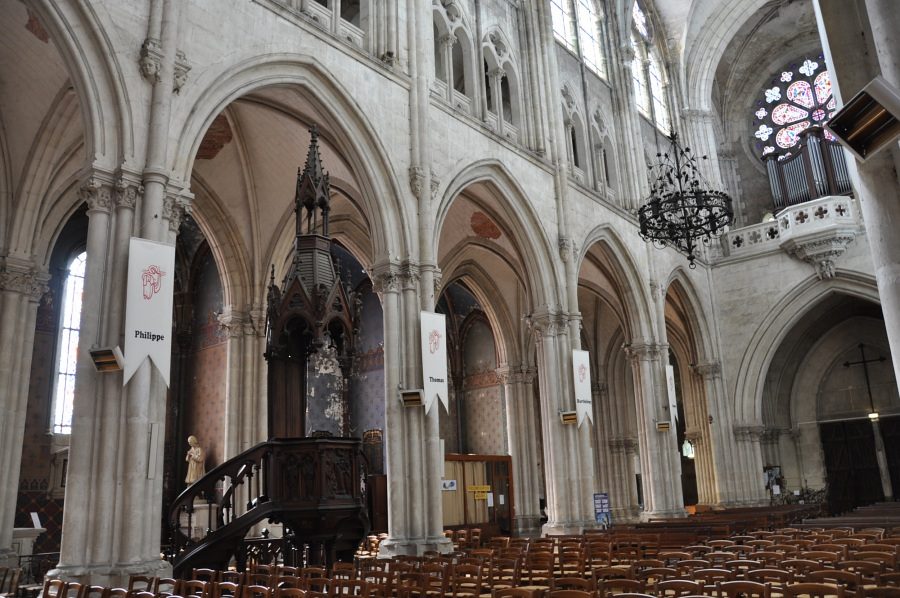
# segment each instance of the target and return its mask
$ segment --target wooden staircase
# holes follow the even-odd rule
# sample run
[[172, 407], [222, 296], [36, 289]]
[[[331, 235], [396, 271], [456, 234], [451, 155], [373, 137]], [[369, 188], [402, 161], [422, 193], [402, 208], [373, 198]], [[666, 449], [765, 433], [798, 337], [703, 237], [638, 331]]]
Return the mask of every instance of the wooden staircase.
[[331, 560], [342, 553], [352, 553], [369, 529], [362, 481], [366, 475], [360, 440], [348, 438], [311, 438], [273, 439], [255, 446], [217, 466], [183, 492], [173, 504], [168, 519], [173, 550], [173, 569], [176, 576], [190, 573], [192, 568], [225, 569], [232, 558], [236, 558], [238, 568], [243, 569], [241, 546], [249, 530], [259, 522], [283, 523], [291, 541], [298, 547], [304, 544], [323, 547], [327, 558]]

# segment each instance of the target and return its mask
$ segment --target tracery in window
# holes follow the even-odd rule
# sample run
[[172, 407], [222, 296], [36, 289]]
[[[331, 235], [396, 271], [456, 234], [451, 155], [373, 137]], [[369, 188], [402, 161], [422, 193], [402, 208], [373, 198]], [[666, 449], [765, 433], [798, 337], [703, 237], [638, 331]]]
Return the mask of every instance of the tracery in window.
[[[755, 140], [755, 146], [760, 157], [774, 155], [781, 159], [789, 157], [800, 140], [800, 134], [812, 125], [824, 125], [834, 113], [836, 108], [830, 77], [823, 55], [815, 56], [791, 63], [776, 73], [760, 93], [753, 108], [752, 129]], [[834, 141], [834, 137], [827, 130], [823, 133], [827, 139]]]
[[72, 419], [79, 334], [86, 261], [86, 253], [82, 252], [70, 261], [64, 286], [59, 335], [57, 371], [52, 413], [51, 432], [59, 434], [71, 434]]

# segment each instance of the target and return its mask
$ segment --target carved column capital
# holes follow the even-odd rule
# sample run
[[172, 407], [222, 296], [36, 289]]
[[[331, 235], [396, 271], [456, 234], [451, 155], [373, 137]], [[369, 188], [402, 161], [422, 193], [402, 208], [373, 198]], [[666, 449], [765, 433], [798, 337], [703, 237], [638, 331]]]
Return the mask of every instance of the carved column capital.
[[92, 176], [79, 188], [79, 198], [88, 205], [88, 213], [95, 212], [102, 212], [109, 213], [112, 205], [112, 195], [110, 185], [102, 181], [96, 177]]
[[650, 343], [638, 342], [635, 342], [622, 345], [626, 355], [632, 362], [647, 361], [654, 361], [659, 359], [661, 352], [660, 345]]
[[246, 335], [245, 327], [249, 322], [248, 313], [229, 308], [225, 308], [222, 313], [217, 315], [217, 320], [221, 329], [225, 332], [228, 337], [232, 339], [239, 338]]
[[169, 194], [164, 198], [163, 209], [163, 216], [168, 222], [168, 227], [171, 232], [176, 234], [185, 216], [191, 212], [191, 200], [180, 194]]
[[0, 291], [6, 291], [18, 293], [27, 296], [30, 301], [35, 302], [39, 301], [43, 295], [49, 291], [48, 283], [50, 278], [48, 274], [37, 269], [31, 264], [23, 261], [7, 258], [0, 265]]
[[400, 274], [401, 288], [405, 291], [413, 291], [417, 289], [420, 281], [420, 273], [418, 265], [410, 262], [406, 262], [401, 266], [399, 274]]
[[394, 264], [388, 264], [381, 266], [376, 266], [371, 277], [374, 291], [379, 294], [388, 293], [398, 293], [401, 289], [401, 275], [399, 267]]
[[133, 180], [120, 173], [115, 182], [115, 204], [117, 208], [133, 209], [136, 207], [137, 199], [143, 195], [144, 188], [139, 180]]
[[565, 316], [557, 311], [553, 310], [543, 310], [524, 317], [525, 324], [530, 331], [539, 337], [548, 337], [555, 336], [564, 331], [567, 323]]
[[455, 34], [449, 33], [439, 36], [438, 40], [442, 46], [446, 47], [452, 47], [458, 40]]
[[558, 242], [558, 246], [559, 254], [561, 259], [564, 263], [569, 261], [574, 251], [574, 244], [570, 238], [564, 237], [559, 237]]
[[693, 371], [698, 375], [705, 380], [709, 380], [717, 378], [721, 376], [721, 366], [719, 362], [706, 362], [691, 366]]

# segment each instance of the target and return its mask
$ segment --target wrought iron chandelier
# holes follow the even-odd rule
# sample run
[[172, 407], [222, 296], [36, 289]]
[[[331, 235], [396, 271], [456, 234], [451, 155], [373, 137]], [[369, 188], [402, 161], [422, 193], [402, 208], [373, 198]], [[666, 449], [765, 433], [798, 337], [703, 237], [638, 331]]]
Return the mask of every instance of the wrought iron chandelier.
[[677, 141], [677, 134], [673, 132], [668, 136], [670, 143], [669, 151], [657, 153], [658, 163], [650, 167], [651, 194], [638, 211], [641, 238], [659, 247], [671, 246], [686, 254], [691, 268], [694, 268], [699, 243], [708, 244], [711, 238], [718, 236], [733, 222], [732, 199], [724, 192], [710, 189], [698, 168], [698, 162], [689, 148], [682, 148]]

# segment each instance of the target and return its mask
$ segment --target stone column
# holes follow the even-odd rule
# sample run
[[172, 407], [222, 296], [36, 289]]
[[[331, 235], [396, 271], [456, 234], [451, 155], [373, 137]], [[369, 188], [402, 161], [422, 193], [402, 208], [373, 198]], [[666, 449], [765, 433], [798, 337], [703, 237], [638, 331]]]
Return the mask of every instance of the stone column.
[[630, 149], [621, 153], [619, 163], [621, 174], [619, 178], [622, 196], [622, 205], [626, 208], [637, 208], [648, 192], [647, 171], [639, 144], [634, 144], [632, 140], [641, 138], [641, 124], [636, 102], [631, 71], [635, 54], [627, 35], [618, 48], [620, 69], [612, 69], [611, 75], [618, 78], [618, 82], [613, 87], [615, 120], [619, 123], [615, 131], [617, 147]]
[[715, 483], [715, 504], [728, 505], [735, 504], [739, 497], [737, 479], [738, 464], [735, 460], [736, 447], [731, 428], [732, 417], [721, 376], [721, 368], [719, 362], [705, 362], [693, 366], [693, 371], [703, 379], [708, 412], [706, 424], [708, 428], [711, 447], [711, 457]]
[[505, 405], [509, 453], [512, 459], [515, 511], [513, 526], [517, 534], [538, 532], [540, 525], [539, 492], [537, 481], [540, 473], [536, 459], [536, 452], [530, 449], [536, 445], [535, 439], [537, 434], [533, 419], [528, 418], [527, 411], [531, 410], [530, 395], [526, 395], [526, 369], [517, 366], [498, 368], [496, 371], [502, 385]]
[[[681, 113], [684, 125], [684, 138], [682, 142], [682, 147], [689, 147], [692, 153], [697, 160], [697, 165], [703, 175], [714, 189], [724, 189], [717, 152], [718, 143], [714, 126], [714, 115], [710, 110], [684, 109]], [[707, 159], [702, 158], [707, 155]]]
[[243, 311], [228, 305], [218, 317], [219, 324], [227, 335], [226, 360], [228, 364], [225, 395], [225, 410], [226, 414], [224, 458], [228, 459], [267, 439], [267, 414], [266, 375], [267, 369], [263, 355], [265, 351], [265, 314], [260, 310]]
[[389, 526], [387, 539], [382, 543], [381, 554], [386, 557], [401, 554], [421, 554], [430, 550], [448, 551], [451, 547], [442, 532], [440, 474], [443, 457], [440, 451], [438, 412], [442, 407], [436, 404], [427, 415], [422, 407], [404, 407], [399, 400], [398, 390], [421, 388], [421, 374], [419, 365], [418, 288], [418, 270], [410, 264], [402, 266], [389, 264], [375, 267], [373, 285], [382, 298], [384, 318], [385, 394], [385, 420], [386, 472], [388, 480]]
[[502, 136], [504, 131], [502, 92], [501, 81], [506, 72], [501, 68], [490, 69], [488, 74], [491, 97], [495, 114], [497, 118], [497, 133]]
[[657, 422], [668, 420], [667, 410], [668, 400], [661, 391], [659, 380], [663, 373], [663, 355], [657, 345], [633, 343], [626, 348], [632, 363], [635, 382], [638, 434], [644, 495], [644, 518], [684, 516], [683, 496], [680, 478], [680, 461], [672, 458], [673, 453], [677, 458], [676, 432], [673, 426], [664, 431], [657, 430]]
[[94, 347], [121, 346], [124, 322], [128, 245], [134, 226], [134, 212], [141, 199], [141, 186], [136, 176], [123, 172], [115, 183], [101, 173], [95, 173], [81, 190], [88, 207], [87, 263], [80, 336], [60, 563], [48, 576], [94, 584], [115, 585], [126, 583], [130, 574], [166, 575], [170, 566], [159, 558], [162, 493], [162, 464], [165, 417], [165, 389], [158, 374], [146, 363], [124, 389], [121, 372], [101, 374], [95, 371], [88, 351]]
[[[900, 63], [897, 59], [900, 48], [896, 32], [900, 29], [900, 6], [892, 0], [867, 0], [855, 2], [825, 2], [815, 0], [814, 4], [822, 44], [830, 70], [838, 105], [848, 101], [875, 77], [879, 75], [896, 88], [900, 88]], [[847, 153], [847, 161], [859, 200], [871, 253], [896, 379], [900, 384], [900, 235], [896, 234], [900, 217], [900, 203], [896, 200], [900, 191], [900, 148], [895, 140], [890, 147], [860, 164]]]
[[451, 33], [448, 34], [442, 35], [438, 41], [440, 43], [444, 58], [445, 72], [447, 78], [446, 87], [446, 98], [447, 102], [453, 105], [453, 96], [455, 76], [453, 68], [453, 45], [458, 42], [457, 37]]
[[548, 521], [542, 529], [545, 534], [551, 535], [579, 533], [587, 526], [593, 525], [593, 512], [591, 502], [593, 490], [593, 472], [589, 444], [589, 431], [574, 424], [568, 425], [561, 423], [560, 411], [574, 411], [574, 402], [568, 398], [573, 393], [567, 375], [571, 368], [566, 319], [558, 314], [547, 312], [527, 317], [526, 322], [536, 336], [539, 376]]
[[16, 555], [12, 548], [14, 522], [18, 491], [33, 347], [38, 302], [47, 289], [48, 276], [36, 268], [30, 261], [9, 256], [0, 261], [0, 380], [4, 380], [0, 387], [0, 440], [0, 522], [0, 566], [18, 566]]

